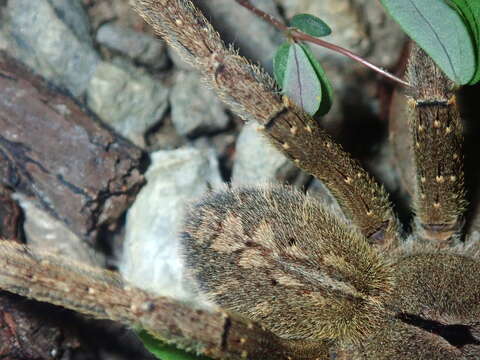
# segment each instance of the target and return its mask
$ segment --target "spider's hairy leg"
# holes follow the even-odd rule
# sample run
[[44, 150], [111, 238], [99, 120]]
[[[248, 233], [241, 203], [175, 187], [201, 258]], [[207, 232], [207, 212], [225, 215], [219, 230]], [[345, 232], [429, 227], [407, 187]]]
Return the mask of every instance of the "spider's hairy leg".
[[391, 268], [360, 232], [340, 220], [314, 198], [308, 197], [296, 190], [281, 186], [270, 186], [261, 188], [241, 188], [213, 194], [205, 198], [190, 209], [182, 236], [187, 267], [207, 297], [224, 308], [260, 322], [276, 334], [286, 339], [303, 339], [313, 341], [331, 340], [356, 343], [380, 327], [386, 315], [384, 305], [388, 300], [393, 286]]
[[368, 358], [396, 360], [411, 359], [480, 359], [480, 277], [480, 261], [467, 256], [439, 250], [435, 252], [426, 252], [400, 257], [393, 265], [394, 269], [395, 285], [389, 306], [394, 310], [395, 315], [389, 324], [368, 341], [364, 343], [363, 350]]
[[452, 236], [460, 231], [463, 223], [463, 215], [466, 205], [464, 183], [462, 148], [463, 138], [461, 121], [455, 98], [455, 86], [434, 63], [428, 55], [415, 44], [412, 49], [407, 69], [408, 81], [414, 86], [408, 100], [410, 132], [413, 138], [413, 149], [416, 172], [416, 182], [414, 198], [414, 210], [416, 214], [415, 225], [417, 234], [422, 238], [435, 242], [440, 246], [444, 246]]
[[469, 359], [462, 356], [462, 352], [440, 335], [433, 333], [434, 325], [430, 329], [426, 321], [424, 330], [420, 327], [395, 319], [377, 333], [374, 338], [370, 339], [354, 350], [346, 359], [358, 359], [367, 360], [371, 359], [380, 360], [432, 359], [437, 360], [465, 360]]
[[223, 311], [209, 311], [190, 307], [186, 304], [164, 297], [159, 297], [129, 286], [117, 274], [107, 270], [90, 267], [72, 260], [44, 253], [10, 241], [0, 240], [0, 289], [38, 300], [55, 304], [100, 319], [107, 319], [117, 321], [131, 327], [144, 329], [167, 343], [172, 343], [183, 349], [207, 355], [215, 359], [230, 359], [235, 360], [246, 359], [287, 360], [293, 358], [303, 360], [317, 358], [312, 354], [325, 353], [325, 344], [305, 345], [288, 343], [252, 321], [233, 316]]
[[240, 56], [231, 48], [226, 47], [215, 30], [189, 0], [133, 0], [135, 9], [154, 29], [162, 37], [179, 52], [185, 60], [201, 71], [209, 86], [213, 87], [224, 101], [245, 120], [256, 120], [260, 125], [260, 129], [273, 144], [301, 168], [323, 181], [339, 202], [343, 210], [371, 243], [375, 243], [387, 248], [395, 245], [398, 239], [398, 222], [384, 189], [375, 182], [371, 176], [322, 130], [312, 118], [287, 99], [280, 96], [272, 78], [259, 68]]

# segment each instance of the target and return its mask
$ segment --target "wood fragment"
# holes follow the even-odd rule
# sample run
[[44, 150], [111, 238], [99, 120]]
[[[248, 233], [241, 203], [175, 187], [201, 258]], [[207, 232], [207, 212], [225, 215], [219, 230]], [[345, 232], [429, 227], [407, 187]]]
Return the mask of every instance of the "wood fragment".
[[98, 122], [69, 95], [54, 88], [3, 52], [0, 52], [0, 142], [0, 181], [14, 189], [36, 198], [43, 208], [62, 221], [73, 231], [83, 239], [93, 241], [101, 226], [111, 224], [120, 216], [133, 200], [144, 181], [140, 168], [142, 154], [141, 150], [116, 135]]
[[12, 198], [13, 191], [2, 184], [0, 184], [0, 238], [7, 238], [13, 241], [17, 242], [21, 242], [21, 233], [20, 229], [21, 221], [21, 208]]

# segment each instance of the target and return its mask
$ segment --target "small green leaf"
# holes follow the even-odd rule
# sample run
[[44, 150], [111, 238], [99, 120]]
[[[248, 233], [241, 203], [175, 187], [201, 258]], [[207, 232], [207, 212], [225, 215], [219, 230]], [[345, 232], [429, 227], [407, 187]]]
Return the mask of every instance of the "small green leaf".
[[196, 356], [178, 349], [174, 345], [169, 345], [159, 340], [144, 330], [137, 331], [137, 333], [146, 348], [156, 357], [161, 360], [209, 360], [209, 358], [202, 356]]
[[452, 6], [462, 17], [465, 23], [468, 27], [473, 40], [474, 46], [476, 53], [476, 70], [474, 75], [469, 84], [474, 84], [480, 81], [480, 0], [446, 0], [448, 4]]
[[392, 17], [398, 22], [405, 32], [423, 48], [446, 74], [454, 81], [460, 84], [468, 84], [472, 79], [476, 69], [476, 61], [474, 47], [469, 32], [460, 15], [443, 0], [380, 0], [383, 5]]
[[305, 33], [315, 37], [321, 37], [330, 35], [332, 31], [330, 27], [322, 20], [315, 16], [308, 14], [297, 14], [292, 18], [290, 22], [290, 26], [297, 28]]
[[289, 49], [287, 63], [283, 81], [283, 91], [288, 96], [299, 106], [303, 108], [309, 115], [314, 115], [318, 110], [321, 102], [322, 94], [321, 84], [315, 70], [305, 52], [301, 46], [297, 44], [292, 44]]
[[317, 75], [320, 80], [322, 92], [322, 97], [320, 105], [316, 115], [325, 115], [330, 109], [332, 105], [333, 101], [333, 88], [323, 68], [309, 48], [306, 44], [299, 45], [302, 47], [310, 62], [312, 64]]
[[284, 43], [278, 48], [276, 53], [273, 59], [273, 65], [274, 75], [275, 79], [280, 86], [282, 86], [284, 80], [284, 76], [286, 69], [288, 57], [289, 49], [292, 44]]

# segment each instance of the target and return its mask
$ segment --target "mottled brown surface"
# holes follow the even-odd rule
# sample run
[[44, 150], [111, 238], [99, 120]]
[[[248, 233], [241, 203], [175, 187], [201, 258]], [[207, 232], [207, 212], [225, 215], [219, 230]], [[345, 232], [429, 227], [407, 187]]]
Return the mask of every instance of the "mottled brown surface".
[[19, 206], [12, 198], [13, 191], [2, 184], [0, 184], [0, 238], [7, 239], [14, 241], [20, 242], [21, 210]]
[[140, 150], [101, 125], [73, 99], [66, 94], [54, 89], [41, 79], [10, 58], [4, 53], [0, 53], [0, 161], [0, 181], [17, 190], [36, 197], [43, 207], [56, 217], [61, 220], [72, 230], [86, 240], [93, 240], [101, 226], [113, 223], [124, 211], [133, 200], [144, 180], [140, 168], [142, 154]]

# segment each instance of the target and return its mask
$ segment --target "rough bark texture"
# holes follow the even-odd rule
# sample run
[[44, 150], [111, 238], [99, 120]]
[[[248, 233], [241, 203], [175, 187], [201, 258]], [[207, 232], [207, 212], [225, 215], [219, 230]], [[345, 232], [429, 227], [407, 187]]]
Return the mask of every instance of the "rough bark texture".
[[20, 242], [20, 230], [21, 210], [19, 206], [11, 197], [13, 191], [4, 186], [5, 185], [0, 184], [0, 238], [7, 239], [14, 241]]
[[0, 295], [0, 358], [12, 360], [42, 360], [57, 359], [66, 352], [79, 347], [80, 343], [72, 332], [67, 329], [68, 327], [65, 317], [73, 319], [72, 315], [69, 313], [62, 312], [50, 305], [26, 300], [18, 296], [1, 292]]
[[111, 224], [120, 216], [133, 200], [144, 180], [140, 168], [142, 153], [139, 149], [102, 126], [73, 99], [68, 95], [54, 88], [38, 77], [0, 51], [0, 181], [17, 190], [36, 197], [43, 207], [66, 224], [73, 231], [86, 240], [93, 241], [101, 225]]

